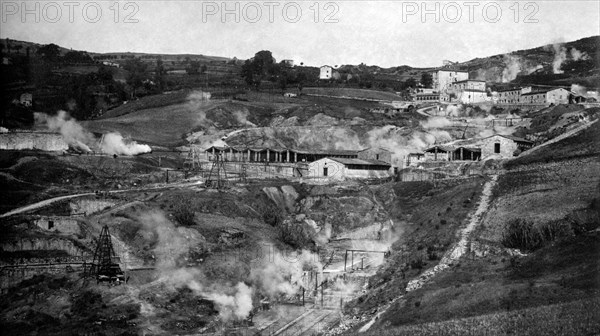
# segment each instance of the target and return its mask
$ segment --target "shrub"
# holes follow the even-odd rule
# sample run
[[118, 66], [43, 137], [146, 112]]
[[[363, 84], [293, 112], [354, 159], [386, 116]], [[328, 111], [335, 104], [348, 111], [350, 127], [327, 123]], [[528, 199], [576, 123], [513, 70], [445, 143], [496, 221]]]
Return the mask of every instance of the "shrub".
[[287, 223], [283, 222], [278, 225], [278, 229], [279, 239], [283, 242], [295, 248], [306, 248], [310, 246], [315, 245], [310, 234], [305, 228], [303, 224]]
[[280, 224], [281, 220], [280, 211], [279, 212], [277, 208], [269, 207], [263, 210], [263, 218], [264, 222], [272, 226], [276, 226]]
[[537, 225], [532, 222], [525, 219], [517, 218], [508, 222], [507, 227], [502, 240], [503, 245], [510, 248], [515, 248], [532, 251], [540, 248], [552, 241], [564, 236], [570, 235], [573, 231], [568, 223], [564, 221], [556, 221], [548, 222], [543, 224]]
[[425, 264], [421, 258], [417, 258], [419, 259], [415, 259], [411, 260], [410, 265], [411, 268], [414, 269], [419, 269], [419, 270], [423, 268]]

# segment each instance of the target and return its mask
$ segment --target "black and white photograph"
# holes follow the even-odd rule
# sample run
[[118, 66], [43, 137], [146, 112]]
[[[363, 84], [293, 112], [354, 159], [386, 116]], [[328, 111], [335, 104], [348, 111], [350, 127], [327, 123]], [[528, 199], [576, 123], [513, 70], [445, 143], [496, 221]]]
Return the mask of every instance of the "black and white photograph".
[[467, 1], [331, 0], [0, 0], [0, 335], [135, 336], [203, 335], [212, 336], [539, 336], [600, 336], [600, 0], [471, 0]]

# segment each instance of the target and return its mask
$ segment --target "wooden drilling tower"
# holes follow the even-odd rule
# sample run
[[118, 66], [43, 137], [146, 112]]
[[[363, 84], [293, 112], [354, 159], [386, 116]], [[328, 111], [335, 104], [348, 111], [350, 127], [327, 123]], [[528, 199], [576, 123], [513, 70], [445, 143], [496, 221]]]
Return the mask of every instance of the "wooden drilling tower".
[[90, 268], [86, 275], [87, 276], [95, 276], [98, 283], [99, 282], [104, 281], [114, 283], [119, 283], [124, 281], [124, 275], [118, 263], [119, 259], [117, 255], [115, 254], [108, 227], [105, 225], [102, 229], [94, 254], [93, 260]]
[[223, 189], [228, 186], [227, 175], [225, 168], [224, 162], [221, 154], [216, 154], [210, 171], [205, 183], [206, 188]]

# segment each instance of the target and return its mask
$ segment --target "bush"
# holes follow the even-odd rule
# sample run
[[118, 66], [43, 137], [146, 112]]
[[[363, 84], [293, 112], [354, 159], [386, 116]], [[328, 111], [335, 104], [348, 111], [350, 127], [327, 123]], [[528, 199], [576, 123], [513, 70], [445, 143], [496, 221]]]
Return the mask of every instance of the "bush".
[[278, 226], [279, 239], [283, 242], [295, 248], [306, 248], [315, 245], [310, 234], [305, 228], [303, 224], [288, 223], [282, 222]]
[[419, 259], [415, 259], [411, 260], [410, 265], [411, 268], [414, 269], [419, 269], [419, 270], [423, 268], [425, 264], [421, 258], [417, 258]]
[[263, 212], [263, 218], [264, 222], [272, 226], [278, 226], [281, 222], [282, 218], [281, 217], [280, 212], [277, 208], [271, 207], [267, 207]]
[[179, 225], [184, 226], [191, 226], [195, 225], [195, 214], [192, 208], [191, 202], [187, 199], [181, 197], [176, 200], [176, 204], [175, 209], [173, 214], [175, 219]]
[[507, 226], [502, 242], [503, 245], [510, 248], [515, 248], [532, 251], [540, 248], [552, 241], [564, 236], [572, 234], [571, 226], [566, 221], [554, 221], [538, 225], [525, 219], [517, 218], [510, 221]]

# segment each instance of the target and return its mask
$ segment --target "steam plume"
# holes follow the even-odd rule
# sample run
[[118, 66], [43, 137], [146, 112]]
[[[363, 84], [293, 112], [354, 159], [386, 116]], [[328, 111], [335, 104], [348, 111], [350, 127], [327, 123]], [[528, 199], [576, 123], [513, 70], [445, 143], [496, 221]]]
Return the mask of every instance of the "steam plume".
[[101, 149], [103, 153], [109, 154], [126, 155], [131, 156], [151, 152], [150, 146], [143, 144], [138, 144], [134, 141], [127, 143], [125, 143], [123, 138], [120, 134], [115, 132], [111, 132], [104, 135], [101, 145]]
[[151, 148], [147, 145], [142, 145], [132, 141], [126, 143], [121, 135], [116, 132], [112, 132], [105, 135], [99, 145], [93, 134], [88, 131], [65, 111], [61, 110], [55, 116], [51, 116], [41, 113], [35, 113], [36, 123], [44, 125], [49, 130], [53, 132], [59, 132], [70, 147], [86, 152], [91, 152], [96, 148], [100, 148], [102, 152], [106, 154], [131, 155], [137, 155], [143, 153], [151, 152]]

